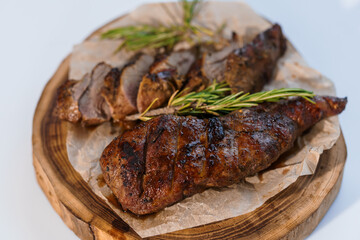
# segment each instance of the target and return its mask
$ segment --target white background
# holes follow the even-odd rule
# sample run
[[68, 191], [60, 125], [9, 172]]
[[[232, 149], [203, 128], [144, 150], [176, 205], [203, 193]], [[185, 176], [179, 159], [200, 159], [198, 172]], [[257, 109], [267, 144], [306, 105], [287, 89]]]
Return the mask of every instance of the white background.
[[[75, 235], [69, 230], [52, 208], [36, 183], [32, 162], [32, 152], [31, 141], [33, 113], [43, 88], [62, 60], [71, 50], [73, 45], [80, 42], [94, 30], [110, 20], [133, 9], [144, 1], [130, 1], [110, 0], [106, 1], [80, 0], [47, 1], [43, 0], [20, 1], [0, 0], [0, 76], [1, 82], [0, 103], [0, 144], [1, 156], [0, 179], [0, 239], [78, 239]], [[345, 112], [341, 114], [340, 119], [348, 149], [348, 155], [342, 187], [338, 196], [331, 208], [309, 239], [360, 239], [360, 172], [359, 145], [360, 63], [360, 0], [304, 0], [300, 1], [284, 0], [249, 0], [249, 4], [259, 13], [271, 20], [281, 24], [286, 34], [310, 65], [335, 81], [338, 96], [348, 96], [349, 103]]]

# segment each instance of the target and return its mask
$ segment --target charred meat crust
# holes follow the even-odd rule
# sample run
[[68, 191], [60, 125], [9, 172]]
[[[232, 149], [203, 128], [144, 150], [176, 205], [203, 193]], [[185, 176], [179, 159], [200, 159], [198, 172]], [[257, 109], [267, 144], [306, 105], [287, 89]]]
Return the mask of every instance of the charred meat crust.
[[235, 112], [221, 118], [200, 119], [193, 117], [185, 117], [170, 115], [161, 116], [139, 125], [113, 141], [104, 151], [100, 161], [101, 166], [106, 182], [113, 192], [124, 209], [140, 215], [153, 213], [194, 194], [201, 192], [210, 187], [221, 187], [230, 185], [269, 167], [283, 153], [291, 148], [296, 138], [304, 131], [322, 119], [326, 117], [338, 114], [345, 109], [346, 99], [330, 97], [315, 97], [316, 105], [299, 98], [269, 104], [265, 104]]

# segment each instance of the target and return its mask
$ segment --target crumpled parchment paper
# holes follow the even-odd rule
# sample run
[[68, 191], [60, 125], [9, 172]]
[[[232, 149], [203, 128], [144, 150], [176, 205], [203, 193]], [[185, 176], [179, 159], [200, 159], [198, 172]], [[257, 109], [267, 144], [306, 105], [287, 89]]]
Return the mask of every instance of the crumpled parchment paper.
[[[313, 174], [316, 168], [321, 153], [325, 150], [331, 148], [340, 135], [340, 129], [337, 117], [331, 117], [318, 123], [307, 133], [298, 139], [293, 149], [285, 155], [269, 169], [258, 175], [246, 178], [243, 182], [221, 189], [210, 189], [200, 194], [195, 195], [169, 207], [156, 214], [139, 218], [131, 214], [123, 212], [114, 198], [110, 190], [101, 178], [101, 171], [98, 160], [105, 146], [116, 136], [121, 133], [121, 129], [115, 129], [108, 123], [103, 124], [92, 130], [69, 124], [67, 140], [68, 157], [73, 166], [89, 184], [93, 191], [107, 202], [122, 219], [126, 222], [142, 237], [147, 237], [192, 227], [238, 216], [254, 210], [260, 206], [268, 199], [281, 191], [297, 180], [298, 176]], [[258, 33], [268, 28], [270, 24], [257, 14], [247, 5], [243, 3], [217, 2], [206, 2], [195, 21], [214, 28], [226, 22], [225, 35], [230, 36], [231, 31], [235, 31], [243, 38], [245, 42], [250, 40]], [[297, 87], [311, 90], [320, 95], [335, 95], [335, 90], [332, 82], [321, 74], [308, 66], [292, 45], [288, 42], [288, 49], [284, 57], [279, 60], [273, 79], [265, 88], [266, 90], [284, 87]], [[132, 53], [122, 51], [115, 55], [113, 53], [120, 41], [108, 40], [100, 40], [97, 35], [89, 40], [75, 46], [72, 56], [69, 75], [71, 79], [79, 79], [100, 61], [105, 61], [114, 66], [123, 66], [132, 55]], [[181, 9], [178, 3], [167, 3], [165, 4], [147, 4], [142, 6], [109, 26], [105, 30], [113, 27], [146, 23], [152, 24], [157, 23], [169, 24], [180, 20]]]

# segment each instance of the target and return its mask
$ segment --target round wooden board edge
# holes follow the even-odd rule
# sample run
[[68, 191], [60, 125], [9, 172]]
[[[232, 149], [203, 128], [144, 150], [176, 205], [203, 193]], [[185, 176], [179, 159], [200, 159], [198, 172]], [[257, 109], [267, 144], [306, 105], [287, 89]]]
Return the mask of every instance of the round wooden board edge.
[[[55, 76], [62, 71], [68, 72], [69, 55], [60, 65], [56, 72], [46, 85], [39, 100], [35, 113], [33, 123], [33, 162], [36, 173], [36, 177], [39, 184], [55, 210], [60, 216], [68, 227], [73, 230], [76, 235], [83, 239], [120, 239], [118, 238], [129, 239], [139, 238], [139, 236], [132, 230], [122, 235], [114, 234], [107, 228], [106, 230], [99, 228], [94, 225], [90, 215], [84, 218], [81, 214], [75, 214], [69, 207], [68, 202], [66, 204], [59, 199], [57, 193], [67, 190], [61, 184], [61, 179], [49, 179], [48, 175], [40, 163], [45, 163], [48, 159], [41, 159], [45, 156], [42, 151], [40, 142], [41, 140], [41, 134], [40, 129], [47, 107], [45, 100], [49, 100], [49, 96], [54, 96], [56, 89], [53, 85], [60, 84], [53, 81]], [[331, 204], [335, 199], [339, 191], [343, 173], [343, 168], [346, 157], [346, 147], [342, 134], [337, 143], [331, 151], [340, 143], [345, 150], [345, 155], [342, 164], [340, 173], [329, 193], [324, 198], [322, 202], [325, 203], [325, 207], [319, 208], [314, 207], [314, 211], [310, 213], [308, 217], [302, 220], [299, 224], [295, 226], [284, 236], [278, 236], [275, 238], [292, 239], [302, 239], [312, 232], [326, 213]], [[87, 39], [96, 34], [103, 28], [120, 18], [118, 18], [100, 28], [90, 35]], [[79, 212], [90, 213], [80, 204], [78, 204]], [[175, 232], [174, 235], [170, 234], [176, 238], [179, 232]], [[205, 226], [201, 226], [193, 229], [200, 229]], [[192, 231], [192, 229], [186, 229], [185, 231]], [[163, 238], [160, 235], [155, 237]], [[40, 112], [44, 114], [36, 114]]]

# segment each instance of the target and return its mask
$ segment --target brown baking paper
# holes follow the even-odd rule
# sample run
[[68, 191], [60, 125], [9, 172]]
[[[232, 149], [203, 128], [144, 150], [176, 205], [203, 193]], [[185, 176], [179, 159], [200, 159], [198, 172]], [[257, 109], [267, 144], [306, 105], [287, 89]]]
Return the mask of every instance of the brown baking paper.
[[[243, 182], [220, 189], [210, 189], [200, 194], [195, 195], [169, 207], [156, 214], [139, 218], [131, 214], [123, 212], [111, 195], [111, 190], [101, 181], [101, 171], [98, 160], [105, 146], [116, 136], [121, 133], [121, 129], [114, 130], [108, 122], [92, 130], [69, 124], [67, 147], [69, 159], [75, 169], [79, 172], [95, 193], [105, 200], [122, 219], [126, 222], [142, 237], [147, 237], [201, 225], [234, 217], [250, 212], [262, 205], [266, 200], [280, 192], [294, 182], [300, 176], [314, 173], [321, 153], [333, 146], [340, 134], [340, 130], [337, 117], [331, 117], [318, 123], [307, 133], [298, 139], [293, 149], [282, 157], [271, 169], [255, 176], [246, 178]], [[225, 35], [230, 36], [231, 31], [236, 31], [246, 42], [256, 34], [268, 28], [270, 24], [257, 14], [247, 5], [243, 3], [217, 2], [205, 2], [196, 20], [198, 23], [214, 28], [226, 21]], [[333, 83], [317, 71], [309, 67], [289, 42], [288, 48], [284, 57], [279, 60], [273, 79], [265, 88], [269, 89], [285, 87], [297, 87], [311, 90], [320, 95], [335, 95]], [[125, 64], [132, 54], [123, 50], [114, 56], [113, 52], [121, 41], [101, 40], [96, 36], [89, 40], [75, 46], [71, 59], [70, 74], [70, 79], [79, 79], [86, 73], [91, 71], [92, 67], [102, 60], [114, 66], [121, 66]], [[109, 29], [114, 27], [144, 23], [156, 24], [160, 23], [167, 24], [180, 21], [181, 9], [178, 3], [168, 3], [164, 4], [146, 4], [107, 27]]]

